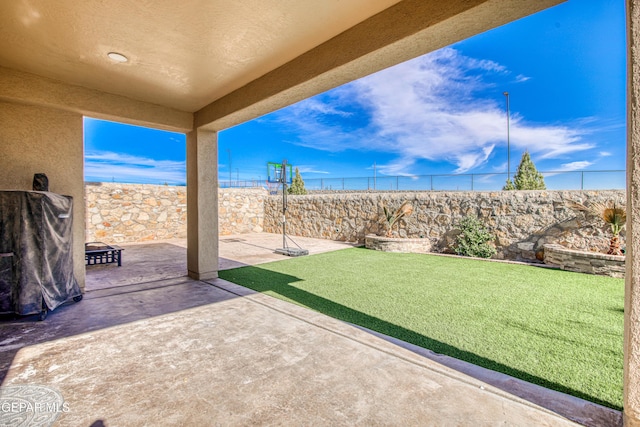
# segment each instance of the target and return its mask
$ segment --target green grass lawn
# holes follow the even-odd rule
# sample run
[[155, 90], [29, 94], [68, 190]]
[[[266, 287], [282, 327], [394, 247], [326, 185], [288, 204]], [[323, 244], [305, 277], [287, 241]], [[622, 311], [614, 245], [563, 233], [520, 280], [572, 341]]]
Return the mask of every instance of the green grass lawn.
[[536, 267], [430, 255], [385, 253], [359, 248], [356, 248], [219, 272], [221, 278], [368, 328], [432, 350], [528, 381], [617, 409], [622, 407], [624, 281], [619, 279], [553, 270]]

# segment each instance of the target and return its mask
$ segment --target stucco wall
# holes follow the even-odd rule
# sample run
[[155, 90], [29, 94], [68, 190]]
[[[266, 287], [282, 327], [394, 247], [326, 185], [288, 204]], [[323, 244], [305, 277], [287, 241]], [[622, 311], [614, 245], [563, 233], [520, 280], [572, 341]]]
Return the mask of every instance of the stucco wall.
[[629, 245], [628, 244], [625, 281], [624, 332], [624, 427], [640, 426], [640, 255], [640, 206], [640, 0], [627, 0], [625, 4], [627, 9], [627, 154], [627, 193]]
[[31, 190], [34, 173], [45, 173], [49, 179], [49, 188], [51, 192], [72, 196], [74, 200], [73, 222], [74, 256], [74, 274], [83, 289], [84, 287], [84, 234], [85, 224], [83, 172], [83, 117], [79, 114], [47, 108], [12, 103], [0, 102], [0, 189]]
[[[288, 198], [287, 225], [289, 234], [338, 240], [363, 242], [367, 233], [382, 233], [381, 214], [381, 202], [394, 209], [407, 199], [414, 207], [414, 213], [405, 220], [400, 220], [398, 236], [430, 239], [433, 250], [445, 252], [455, 236], [455, 229], [459, 220], [466, 215], [477, 215], [496, 237], [494, 242], [498, 250], [497, 258], [533, 261], [542, 261], [542, 246], [547, 243], [558, 243], [570, 248], [590, 251], [608, 248], [609, 229], [601, 224], [593, 225], [569, 206], [571, 202], [603, 201], [613, 199], [625, 201], [625, 191], [525, 191], [503, 192], [430, 192], [331, 194], [294, 196]], [[264, 227], [266, 232], [280, 232], [281, 198], [271, 196], [266, 200]]]
[[[176, 238], [187, 238], [187, 201], [186, 186], [176, 186], [106, 183], [86, 183], [86, 227], [86, 241], [102, 241], [110, 243], [140, 242]], [[266, 190], [259, 189], [220, 189], [218, 197], [219, 209], [219, 235], [238, 234], [263, 231], [264, 201], [267, 194]]]

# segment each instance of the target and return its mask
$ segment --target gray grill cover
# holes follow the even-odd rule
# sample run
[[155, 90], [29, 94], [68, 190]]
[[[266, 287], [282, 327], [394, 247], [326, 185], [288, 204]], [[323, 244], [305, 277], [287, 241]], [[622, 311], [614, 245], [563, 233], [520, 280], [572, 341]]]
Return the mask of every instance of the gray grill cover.
[[[72, 197], [48, 192], [30, 191], [0, 191], [0, 253], [13, 252], [13, 258], [4, 258], [0, 270], [0, 312], [12, 312], [22, 315], [35, 314], [41, 311], [43, 297], [48, 309], [53, 310], [71, 298], [81, 295], [81, 291], [73, 274], [72, 231]], [[6, 268], [7, 260], [11, 260], [12, 268]]]

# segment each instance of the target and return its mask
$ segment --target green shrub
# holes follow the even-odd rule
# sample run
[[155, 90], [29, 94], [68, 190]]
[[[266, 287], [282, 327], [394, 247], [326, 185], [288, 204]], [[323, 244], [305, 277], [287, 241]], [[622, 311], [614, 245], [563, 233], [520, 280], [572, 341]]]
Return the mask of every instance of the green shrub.
[[467, 216], [461, 220], [458, 226], [460, 233], [457, 237], [454, 245], [454, 249], [458, 255], [485, 258], [489, 258], [497, 253], [495, 247], [488, 243], [494, 237], [480, 221], [479, 219], [473, 216]]

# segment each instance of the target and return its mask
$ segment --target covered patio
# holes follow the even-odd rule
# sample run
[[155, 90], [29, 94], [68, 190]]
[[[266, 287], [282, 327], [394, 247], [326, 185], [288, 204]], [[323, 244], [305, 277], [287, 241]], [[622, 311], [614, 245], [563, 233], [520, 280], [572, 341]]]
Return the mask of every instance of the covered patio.
[[[59, 415], [57, 425], [79, 426], [110, 425], [370, 425], [375, 424], [398, 425], [450, 424], [460, 425], [575, 425], [566, 419], [350, 326], [311, 311], [258, 294], [251, 294], [220, 279], [202, 282], [185, 278], [165, 281], [161, 288], [132, 290], [126, 295], [92, 295], [76, 307], [70, 306], [52, 315], [42, 324], [23, 323], [13, 330], [46, 328], [64, 336], [50, 341], [25, 347], [15, 354], [3, 386], [8, 387], [20, 384], [45, 384], [56, 389], [63, 395], [70, 411]], [[87, 332], [77, 327], [95, 321]]]
[[[57, 415], [57, 425], [205, 425], [245, 425], [302, 424], [324, 425], [381, 424], [406, 425], [443, 424], [470, 425], [574, 425], [571, 421], [593, 426], [619, 424], [622, 416], [619, 412], [459, 361], [342, 322], [307, 309], [254, 292], [221, 279], [198, 281], [186, 277], [182, 260], [175, 255], [185, 254], [184, 241], [176, 241], [124, 246], [126, 256], [124, 266], [98, 265], [87, 268], [87, 291], [81, 303], [64, 306], [51, 313], [44, 322], [36, 322], [33, 316], [0, 323], [0, 374], [4, 388], [36, 383], [54, 388], [63, 395], [69, 411]], [[282, 236], [264, 233], [223, 237], [221, 244], [220, 269], [287, 259], [270, 249]], [[345, 243], [308, 238], [301, 242], [312, 254], [349, 247]]]
[[[168, 295], [149, 289], [128, 304], [102, 304], [122, 311], [115, 321], [103, 321], [96, 301], [108, 301], [109, 295], [66, 308], [41, 326], [51, 341], [26, 347], [17, 354], [3, 385], [38, 383], [58, 388], [73, 409], [59, 417], [63, 425], [203, 424], [300, 423], [434, 423], [444, 420], [466, 424], [496, 423], [549, 425], [562, 424], [566, 421], [437, 367], [429, 366], [419, 357], [347, 326], [240, 290], [217, 279], [219, 248], [217, 224], [217, 132], [358, 78], [555, 5], [559, 0], [529, 1], [507, 0], [438, 1], [392, 0], [328, 2], [201, 2], [118, 4], [108, 2], [63, 0], [55, 2], [4, 1], [0, 6], [0, 34], [5, 42], [0, 49], [0, 188], [30, 190], [34, 173], [47, 173], [51, 191], [73, 196], [74, 273], [85, 289], [84, 243], [83, 116], [176, 131], [187, 135], [188, 228], [186, 277], [164, 288]], [[639, 250], [640, 150], [640, 1], [627, 0], [628, 76], [627, 210], [631, 213], [628, 229], [625, 311], [625, 358], [624, 423], [630, 426], [640, 425], [640, 261], [633, 256]], [[5, 350], [19, 338], [10, 336], [1, 340]], [[304, 366], [323, 366], [307, 371]]]

